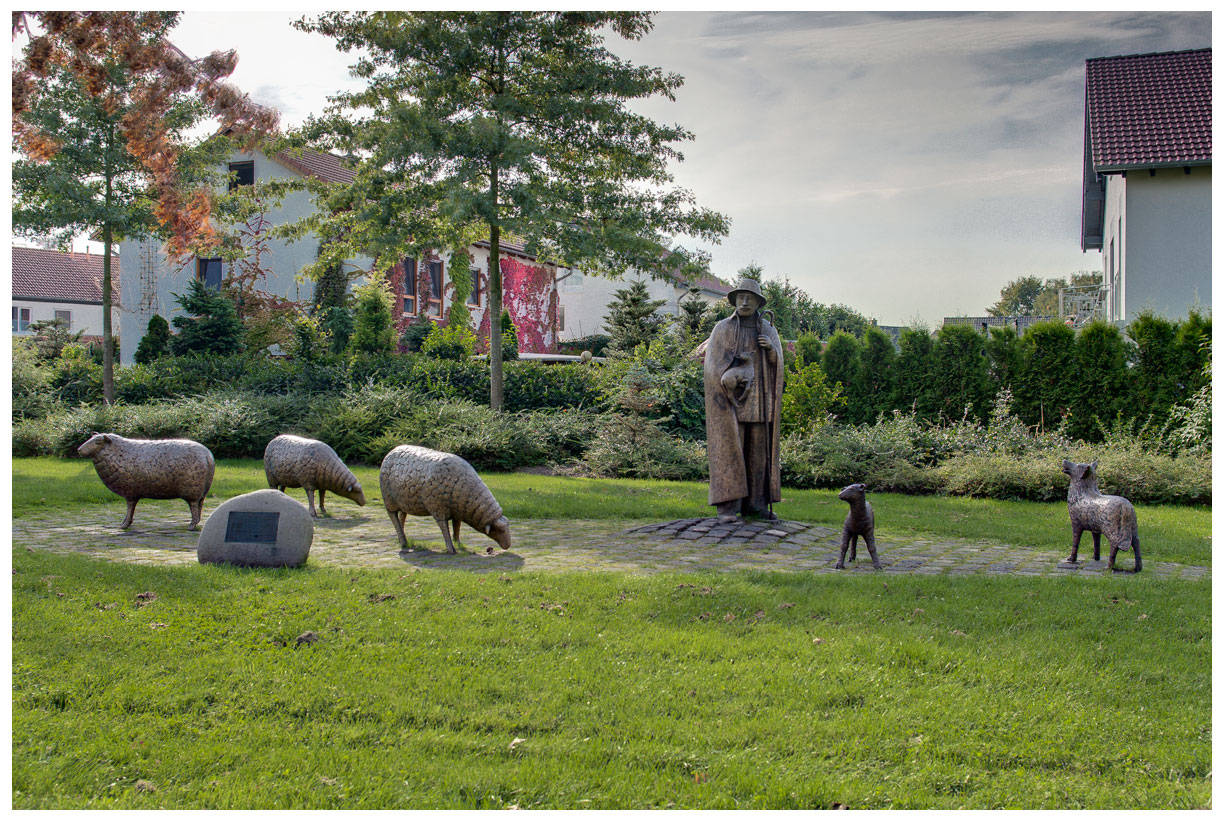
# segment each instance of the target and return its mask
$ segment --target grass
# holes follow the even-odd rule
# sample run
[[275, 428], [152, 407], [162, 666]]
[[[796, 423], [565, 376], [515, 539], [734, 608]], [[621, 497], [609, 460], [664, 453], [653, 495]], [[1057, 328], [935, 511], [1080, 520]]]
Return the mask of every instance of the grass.
[[[750, 573], [701, 576], [505, 575], [307, 567], [297, 571], [247, 570], [215, 566], [145, 567], [24, 551], [13, 556], [12, 801], [14, 808], [502, 808], [1023, 808], [1209, 807], [1211, 802], [1210, 583], [1135, 577], [1075, 579], [864, 577]], [[296, 642], [308, 630], [320, 640]]]
[[[705, 483], [562, 478], [517, 473], [499, 474], [482, 474], [511, 520], [560, 518], [668, 520], [709, 514]], [[915, 497], [896, 494], [871, 494], [880, 539], [918, 535], [992, 541], [1069, 552], [1070, 527], [1065, 504], [945, 497]], [[122, 518], [123, 503], [102, 485], [89, 461], [48, 458], [13, 459], [13, 510], [16, 517], [42, 510], [71, 508], [86, 504], [114, 504]], [[1144, 558], [1148, 561], [1211, 565], [1211, 511], [1209, 507], [1137, 505]], [[783, 518], [840, 527], [847, 509], [832, 491], [784, 489], [783, 500], [774, 509]], [[261, 460], [221, 460], [210, 496], [221, 500], [266, 486]], [[376, 468], [358, 467], [355, 472], [365, 489], [369, 505], [380, 505]], [[1091, 537], [1086, 537], [1080, 549], [1091, 548]]]

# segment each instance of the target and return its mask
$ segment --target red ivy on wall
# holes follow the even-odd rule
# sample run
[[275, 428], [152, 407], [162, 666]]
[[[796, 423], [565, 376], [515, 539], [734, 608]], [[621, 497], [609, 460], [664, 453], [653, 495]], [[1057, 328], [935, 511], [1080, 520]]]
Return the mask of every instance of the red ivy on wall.
[[[558, 300], [553, 271], [549, 267], [529, 265], [514, 259], [504, 258], [500, 261], [503, 283], [503, 304], [517, 330], [519, 352], [532, 353], [556, 353]], [[490, 312], [485, 309], [477, 336], [486, 351], [490, 327]]]

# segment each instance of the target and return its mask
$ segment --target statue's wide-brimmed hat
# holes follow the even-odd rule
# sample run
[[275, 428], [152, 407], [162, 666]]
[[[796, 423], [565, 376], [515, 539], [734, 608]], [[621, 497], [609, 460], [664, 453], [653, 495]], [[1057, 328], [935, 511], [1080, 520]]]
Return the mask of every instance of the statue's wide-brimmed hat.
[[754, 279], [745, 277], [741, 279], [735, 289], [729, 292], [727, 296], [728, 301], [734, 306], [736, 303], [737, 294], [744, 292], [752, 293], [758, 298], [762, 307], [766, 304], [767, 300], [761, 291], [759, 283]]

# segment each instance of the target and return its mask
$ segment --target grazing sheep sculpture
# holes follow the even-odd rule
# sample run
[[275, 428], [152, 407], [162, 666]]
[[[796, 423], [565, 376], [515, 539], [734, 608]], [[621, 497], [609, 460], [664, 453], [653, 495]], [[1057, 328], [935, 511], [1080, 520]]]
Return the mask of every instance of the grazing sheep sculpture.
[[838, 498], [849, 503], [850, 509], [844, 521], [839, 560], [835, 567], [844, 570], [847, 551], [849, 549], [851, 563], [856, 560], [858, 537], [863, 536], [872, 560], [873, 567], [877, 569], [883, 568], [877, 556], [874, 535], [874, 514], [871, 504], [865, 500], [866, 488], [865, 484], [857, 483], [846, 487], [838, 494]]
[[1072, 528], [1072, 551], [1067, 561], [1071, 563], [1077, 562], [1078, 549], [1082, 533], [1086, 530], [1093, 535], [1094, 560], [1100, 561], [1100, 541], [1103, 533], [1111, 546], [1107, 569], [1113, 571], [1117, 553], [1120, 548], [1134, 548], [1134, 573], [1142, 570], [1142, 564], [1136, 514], [1132, 504], [1121, 496], [1100, 494], [1096, 473], [1098, 463], [1082, 464], [1064, 460], [1061, 469], [1069, 475], [1068, 506]]
[[125, 529], [131, 527], [137, 502], [141, 499], [183, 499], [188, 503], [191, 514], [191, 530], [199, 530], [203, 502], [213, 480], [215, 465], [212, 453], [198, 442], [186, 439], [148, 440], [129, 439], [113, 433], [95, 433], [77, 449], [79, 454], [92, 460], [99, 477], [107, 488], [127, 501], [127, 515], [119, 527]]
[[280, 435], [269, 442], [264, 453], [264, 466], [268, 485], [282, 492], [287, 488], [302, 487], [307, 491], [310, 515], [317, 518], [314, 502], [315, 489], [319, 492], [319, 512], [325, 514], [325, 493], [330, 491], [364, 506], [366, 501], [360, 483], [330, 446], [320, 441], [293, 435]]
[[449, 554], [457, 553], [447, 527], [448, 521], [453, 523], [455, 542], [459, 539], [460, 523], [464, 522], [489, 536], [503, 549], [509, 549], [511, 544], [508, 522], [495, 498], [468, 462], [456, 455], [411, 445], [400, 445], [387, 454], [380, 467], [380, 488], [385, 506], [397, 532], [401, 550], [409, 550], [403, 527], [407, 515], [432, 516], [441, 528]]

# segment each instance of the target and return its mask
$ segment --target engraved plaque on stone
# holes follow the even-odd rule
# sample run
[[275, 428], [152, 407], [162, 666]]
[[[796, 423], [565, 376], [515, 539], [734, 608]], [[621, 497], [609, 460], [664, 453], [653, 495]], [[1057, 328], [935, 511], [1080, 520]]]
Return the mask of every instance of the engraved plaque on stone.
[[228, 543], [257, 543], [276, 544], [280, 514], [276, 512], [253, 512], [231, 511], [228, 516], [224, 541]]

